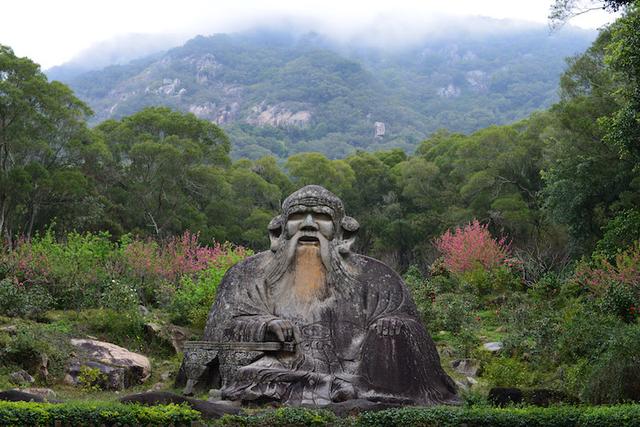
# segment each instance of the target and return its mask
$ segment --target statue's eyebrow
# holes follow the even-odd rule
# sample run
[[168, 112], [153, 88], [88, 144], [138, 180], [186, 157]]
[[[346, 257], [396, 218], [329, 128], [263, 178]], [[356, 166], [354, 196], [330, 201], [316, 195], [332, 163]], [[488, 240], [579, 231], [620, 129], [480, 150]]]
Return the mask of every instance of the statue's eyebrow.
[[311, 206], [303, 205], [296, 205], [291, 208], [289, 213], [287, 217], [288, 217], [294, 214], [306, 211], [318, 213], [324, 213], [329, 215], [333, 218], [334, 214], [334, 210], [330, 207], [322, 205]]

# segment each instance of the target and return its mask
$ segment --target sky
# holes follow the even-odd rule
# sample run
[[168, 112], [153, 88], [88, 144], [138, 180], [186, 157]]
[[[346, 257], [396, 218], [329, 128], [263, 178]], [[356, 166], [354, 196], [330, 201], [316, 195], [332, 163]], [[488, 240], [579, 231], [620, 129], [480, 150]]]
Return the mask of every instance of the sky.
[[[0, 43], [11, 47], [18, 56], [27, 56], [46, 69], [64, 63], [97, 44], [120, 39], [128, 34], [162, 35], [165, 44], [177, 45], [198, 34], [207, 35], [223, 32], [238, 32], [259, 26], [277, 28], [284, 25], [300, 30], [313, 31], [344, 41], [368, 39], [373, 43], [402, 44], [434, 32], [444, 32], [451, 29], [447, 24], [451, 19], [461, 20], [463, 16], [481, 16], [519, 21], [546, 24], [551, 0], [384, 0], [368, 0], [364, 2], [341, 0], [267, 0], [181, 0], [177, 1], [153, 0], [10, 0], [3, 3], [0, 15]], [[570, 25], [595, 29], [613, 20], [614, 16], [603, 11], [594, 11], [573, 19]]]

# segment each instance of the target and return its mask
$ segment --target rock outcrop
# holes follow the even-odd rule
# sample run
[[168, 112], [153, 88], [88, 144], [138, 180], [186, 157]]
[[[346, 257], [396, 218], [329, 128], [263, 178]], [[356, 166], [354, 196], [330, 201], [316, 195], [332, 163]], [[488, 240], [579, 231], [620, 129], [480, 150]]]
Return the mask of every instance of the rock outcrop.
[[77, 350], [77, 355], [72, 358], [67, 368], [67, 374], [64, 382], [75, 385], [79, 384], [83, 367], [98, 370], [104, 375], [105, 381], [100, 386], [105, 389], [120, 390], [146, 381], [151, 374], [151, 365], [149, 359], [141, 354], [135, 353], [114, 344], [90, 339], [72, 339], [71, 343]]

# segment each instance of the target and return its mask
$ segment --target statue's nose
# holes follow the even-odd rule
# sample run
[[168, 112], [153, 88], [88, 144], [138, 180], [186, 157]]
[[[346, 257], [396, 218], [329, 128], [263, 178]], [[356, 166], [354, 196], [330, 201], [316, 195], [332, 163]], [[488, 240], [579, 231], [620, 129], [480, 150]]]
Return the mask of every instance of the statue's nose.
[[308, 214], [303, 221], [300, 226], [301, 231], [302, 230], [312, 230], [316, 231], [318, 229], [317, 225], [313, 219], [312, 215]]

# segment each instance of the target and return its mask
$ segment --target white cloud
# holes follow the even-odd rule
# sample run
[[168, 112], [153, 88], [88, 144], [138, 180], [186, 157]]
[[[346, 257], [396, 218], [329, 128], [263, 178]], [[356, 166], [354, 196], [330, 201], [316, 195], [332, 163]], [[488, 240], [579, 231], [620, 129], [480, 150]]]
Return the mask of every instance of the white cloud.
[[[352, 2], [345, 0], [287, 0], [273, 1], [243, 0], [221, 1], [187, 0], [174, 1], [160, 0], [113, 0], [104, 2], [81, 0], [22, 0], [4, 2], [0, 17], [0, 43], [11, 46], [19, 56], [28, 56], [46, 68], [66, 62], [79, 52], [98, 42], [129, 33], [167, 33], [181, 35], [183, 39], [199, 34], [209, 34], [220, 32], [241, 31], [259, 25], [263, 26], [288, 24], [302, 30], [314, 30], [343, 39], [352, 38], [403, 42], [436, 30], [447, 30], [448, 16], [480, 15], [497, 18], [546, 23], [551, 0], [495, 0], [491, 1], [463, 0], [438, 1], [428, 0], [370, 0], [366, 2]], [[573, 20], [571, 24], [594, 29], [611, 20], [612, 16], [603, 12], [594, 12]]]

